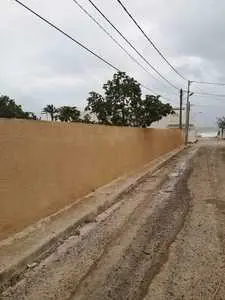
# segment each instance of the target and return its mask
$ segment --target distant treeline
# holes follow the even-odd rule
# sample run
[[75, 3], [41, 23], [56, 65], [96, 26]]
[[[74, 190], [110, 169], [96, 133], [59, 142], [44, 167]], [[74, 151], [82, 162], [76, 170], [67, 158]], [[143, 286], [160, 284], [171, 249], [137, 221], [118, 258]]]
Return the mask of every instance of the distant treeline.
[[[154, 122], [159, 120], [164, 116], [173, 113], [173, 107], [168, 103], [164, 103], [159, 100], [160, 96], [146, 95], [143, 99], [140, 84], [135, 79], [130, 77], [123, 72], [118, 72], [113, 75], [112, 80], [109, 80], [103, 85], [104, 95], [91, 91], [87, 100], [87, 104], [84, 116], [76, 106], [66, 106], [56, 107], [52, 104], [49, 104], [44, 107], [42, 112], [50, 116], [51, 121], [72, 122], [97, 123], [99, 124], [119, 126], [142, 127], [148, 127]], [[31, 112], [25, 112], [20, 105], [17, 105], [13, 99], [11, 99], [7, 96], [0, 96], [0, 118], [12, 118], [29, 119], [38, 120], [37, 116]]]

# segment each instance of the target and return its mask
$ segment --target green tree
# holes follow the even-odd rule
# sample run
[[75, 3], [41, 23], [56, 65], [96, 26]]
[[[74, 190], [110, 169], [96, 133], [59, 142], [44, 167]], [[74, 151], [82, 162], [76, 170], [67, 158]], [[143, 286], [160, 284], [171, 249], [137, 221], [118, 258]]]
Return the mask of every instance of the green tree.
[[111, 124], [110, 119], [110, 114], [111, 116], [110, 110], [110, 106], [101, 95], [93, 91], [89, 93], [90, 95], [88, 99], [87, 98], [88, 104], [85, 109], [85, 111], [89, 111], [95, 114], [100, 124], [110, 125]]
[[43, 113], [49, 114], [51, 119], [51, 121], [53, 121], [57, 119], [57, 110], [55, 106], [51, 104], [47, 105], [46, 105], [43, 110]]
[[108, 81], [107, 83], [102, 86], [105, 92], [105, 101], [107, 105], [107, 111], [111, 116], [111, 125], [128, 126], [132, 126], [132, 116], [134, 116], [135, 110], [141, 106], [141, 90], [140, 85], [135, 79], [130, 77], [123, 72], [118, 72], [113, 75], [113, 79]]
[[3, 95], [1, 96], [0, 97], [0, 118], [11, 118], [30, 119], [37, 119], [34, 113], [28, 112], [24, 112], [21, 106], [22, 105], [17, 105], [14, 100], [9, 98], [8, 96]]
[[60, 121], [69, 122], [76, 122], [80, 121], [80, 111], [75, 107], [65, 106], [63, 106], [57, 109], [58, 113], [58, 117]]
[[223, 135], [225, 127], [225, 117], [221, 117], [223, 118], [218, 118], [217, 121], [218, 128], [221, 129], [222, 137], [223, 139]]
[[159, 120], [163, 117], [173, 113], [173, 109], [171, 105], [167, 103], [166, 105], [159, 100], [160, 96], [146, 95], [145, 99], [142, 102], [140, 109], [137, 109], [135, 118], [137, 123], [138, 128], [139, 127], [143, 127], [144, 128], [149, 126], [154, 122], [155, 122]]
[[147, 95], [143, 100], [140, 85], [135, 79], [130, 77], [123, 72], [118, 72], [113, 75], [113, 79], [108, 81], [103, 86], [105, 95], [103, 96], [95, 92], [91, 91], [87, 100], [88, 103], [85, 110], [95, 114], [100, 124], [121, 126], [144, 127], [150, 126], [152, 122], [160, 120], [163, 117], [173, 112], [172, 106], [168, 104], [164, 104], [159, 100], [159, 96]]

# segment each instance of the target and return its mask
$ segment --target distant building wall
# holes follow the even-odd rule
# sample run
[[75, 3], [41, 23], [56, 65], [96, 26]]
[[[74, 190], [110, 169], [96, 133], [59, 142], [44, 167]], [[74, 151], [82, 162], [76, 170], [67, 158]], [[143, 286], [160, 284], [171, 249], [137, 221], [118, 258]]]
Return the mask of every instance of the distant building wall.
[[131, 172], [163, 154], [168, 152], [183, 144], [183, 139], [179, 129], [146, 129], [79, 124], [53, 123], [45, 121], [0, 120], [0, 240], [47, 216], [66, 206], [82, 196], [120, 176]]
[[[179, 108], [174, 108], [174, 113], [162, 118], [162, 119], [156, 122], [152, 123], [151, 128], [179, 128], [179, 118], [180, 112]], [[197, 137], [197, 129], [190, 115], [190, 123], [188, 140], [191, 142], [195, 141]], [[182, 111], [182, 127], [185, 128], [186, 116], [186, 111], [184, 108]]]
[[[151, 127], [154, 128], [179, 128], [179, 117], [180, 113], [179, 108], [174, 108], [174, 114], [170, 114], [165, 117], [164, 117], [160, 120], [156, 122], [152, 123]], [[184, 127], [186, 116], [186, 112], [183, 108], [182, 113], [182, 121], [183, 127]]]

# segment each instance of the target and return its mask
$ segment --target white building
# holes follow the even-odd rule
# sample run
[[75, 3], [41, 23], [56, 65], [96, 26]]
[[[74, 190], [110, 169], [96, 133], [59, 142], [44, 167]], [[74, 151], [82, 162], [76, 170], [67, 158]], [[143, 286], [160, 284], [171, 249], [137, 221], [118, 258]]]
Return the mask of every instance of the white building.
[[[180, 109], [176, 107], [174, 109], [173, 107], [174, 113], [175, 114], [166, 115], [168, 116], [164, 117], [160, 120], [156, 122], [152, 123], [151, 127], [156, 128], [179, 128], [179, 119]], [[183, 128], [185, 125], [185, 117], [186, 119], [185, 113], [186, 113], [184, 109], [182, 111], [182, 118]]]
[[[179, 128], [179, 121], [180, 109], [177, 107], [175, 107], [174, 109], [173, 107], [174, 113], [162, 118], [162, 119], [156, 122], [152, 123], [151, 128]], [[197, 133], [197, 129], [195, 124], [191, 116], [190, 117], [189, 136], [189, 140], [192, 141], [196, 139]], [[182, 112], [182, 127], [185, 128], [186, 116], [186, 111], [183, 107]]]

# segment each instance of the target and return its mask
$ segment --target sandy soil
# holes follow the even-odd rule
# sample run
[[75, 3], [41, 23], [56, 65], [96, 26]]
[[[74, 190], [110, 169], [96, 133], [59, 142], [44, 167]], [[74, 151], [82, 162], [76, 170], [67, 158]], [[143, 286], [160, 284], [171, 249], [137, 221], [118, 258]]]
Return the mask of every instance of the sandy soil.
[[224, 176], [225, 156], [225, 147], [215, 145], [194, 146], [180, 154], [154, 173], [144, 178], [140, 184], [121, 197], [118, 202], [84, 226], [78, 229], [77, 234], [69, 237], [64, 243], [55, 248], [55, 252], [36, 265], [30, 268], [10, 287], [1, 294], [0, 299], [41, 299], [102, 300], [113, 299], [117, 300], [184, 299], [225, 299], [224, 273], [225, 219], [225, 180]]

